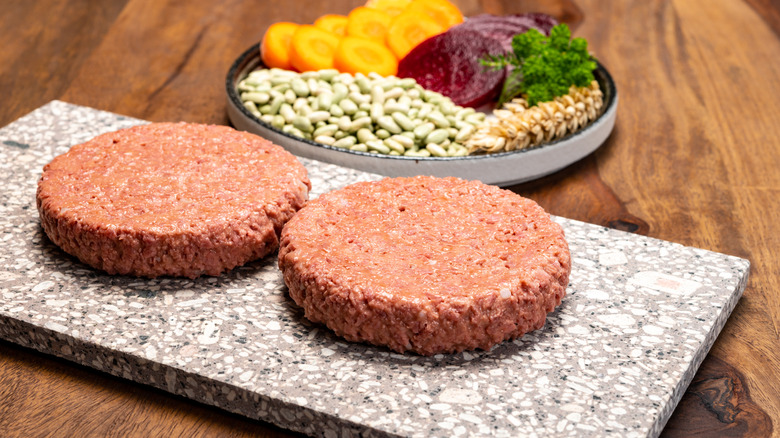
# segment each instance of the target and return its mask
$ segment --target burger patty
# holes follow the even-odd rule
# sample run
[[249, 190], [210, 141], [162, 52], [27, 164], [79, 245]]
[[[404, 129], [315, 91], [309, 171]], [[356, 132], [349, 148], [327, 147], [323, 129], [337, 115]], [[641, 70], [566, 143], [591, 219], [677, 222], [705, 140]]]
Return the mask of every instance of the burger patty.
[[260, 137], [224, 126], [177, 123], [155, 123], [104, 134], [72, 148], [45, 166], [37, 188], [37, 204], [43, 229], [54, 243], [86, 264], [109, 273], [148, 277], [216, 275], [266, 255], [278, 248], [278, 236], [284, 224], [307, 201], [310, 184], [305, 168], [295, 157], [281, 148]]
[[388, 347], [397, 352], [411, 351], [424, 355], [490, 348], [496, 344], [542, 327], [548, 314], [562, 301], [571, 271], [570, 255], [562, 228], [535, 202], [494, 186], [452, 178], [415, 177], [386, 179], [376, 182], [358, 183], [324, 195], [310, 202], [287, 223], [282, 232], [279, 254], [279, 265], [292, 298], [304, 311], [307, 319], [325, 325], [344, 338]]

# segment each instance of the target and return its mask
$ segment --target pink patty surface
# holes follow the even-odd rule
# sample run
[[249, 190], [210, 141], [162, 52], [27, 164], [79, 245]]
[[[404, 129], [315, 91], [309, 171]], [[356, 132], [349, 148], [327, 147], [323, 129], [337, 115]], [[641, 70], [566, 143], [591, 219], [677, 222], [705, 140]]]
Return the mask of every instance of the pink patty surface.
[[535, 202], [494, 186], [452, 178], [415, 177], [411, 178], [389, 178], [376, 182], [358, 183], [324, 195], [310, 202], [287, 223], [282, 232], [279, 254], [279, 265], [293, 300], [303, 308], [308, 319], [325, 325], [344, 338], [384, 346], [398, 352], [412, 351], [423, 355], [485, 349], [543, 326], [548, 313], [562, 302], [571, 270], [570, 255], [562, 228]]
[[148, 277], [216, 275], [266, 255], [278, 248], [278, 236], [284, 224], [307, 201], [310, 184], [306, 170], [298, 160], [280, 147], [254, 135], [223, 126], [182, 123], [155, 123], [104, 134], [72, 148], [46, 165], [38, 184], [37, 203], [43, 229], [50, 239], [65, 251], [91, 266], [109, 273]]

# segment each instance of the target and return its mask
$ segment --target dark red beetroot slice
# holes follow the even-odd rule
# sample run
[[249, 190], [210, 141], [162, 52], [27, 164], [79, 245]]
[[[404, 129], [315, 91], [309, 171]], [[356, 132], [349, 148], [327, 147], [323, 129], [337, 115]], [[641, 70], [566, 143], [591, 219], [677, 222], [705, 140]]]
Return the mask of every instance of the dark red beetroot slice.
[[484, 37], [478, 32], [464, 30], [456, 32], [448, 31], [425, 40], [406, 55], [399, 63], [398, 77], [412, 77], [426, 89], [433, 90], [451, 98], [456, 105], [478, 107], [494, 100], [498, 96], [504, 79], [504, 70], [495, 71], [487, 69], [480, 64], [479, 59], [488, 54], [497, 54], [503, 51], [501, 44], [496, 40]]
[[502, 16], [498, 16], [490, 14], [481, 14], [473, 17], [469, 17], [466, 21], [452, 28], [451, 31], [469, 30], [478, 32], [486, 37], [496, 39], [501, 42], [504, 51], [511, 51], [511, 42], [514, 35], [523, 33], [533, 28], [548, 36], [551, 28], [558, 24], [557, 20], [550, 15], [538, 13], [528, 13], [526, 14], [521, 14]]

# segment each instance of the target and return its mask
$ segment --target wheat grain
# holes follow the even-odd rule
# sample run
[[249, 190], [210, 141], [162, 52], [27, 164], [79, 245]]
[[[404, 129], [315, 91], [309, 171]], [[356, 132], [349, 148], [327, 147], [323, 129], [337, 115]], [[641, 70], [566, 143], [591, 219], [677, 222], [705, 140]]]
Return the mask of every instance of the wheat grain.
[[464, 144], [470, 154], [503, 152], [529, 148], [557, 139], [583, 128], [600, 115], [603, 107], [603, 94], [597, 82], [593, 81], [589, 86], [583, 87], [572, 86], [567, 95], [556, 97], [553, 101], [543, 102], [529, 108], [527, 102], [521, 98], [516, 98], [493, 111], [494, 117], [479, 125], [476, 131]]

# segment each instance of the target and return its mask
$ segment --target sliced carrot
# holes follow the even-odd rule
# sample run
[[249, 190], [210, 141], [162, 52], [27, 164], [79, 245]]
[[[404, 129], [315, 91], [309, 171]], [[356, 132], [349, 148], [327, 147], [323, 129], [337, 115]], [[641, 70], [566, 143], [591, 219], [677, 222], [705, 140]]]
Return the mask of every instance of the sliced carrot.
[[375, 72], [383, 76], [389, 76], [397, 74], [398, 61], [394, 54], [382, 43], [372, 40], [357, 37], [345, 36], [340, 42], [334, 56], [334, 67], [340, 71], [354, 74], [359, 72], [365, 74]]
[[300, 25], [289, 22], [278, 22], [271, 25], [266, 31], [262, 40], [261, 47], [261, 58], [267, 67], [272, 68], [292, 69], [289, 57], [290, 44], [292, 37]]
[[346, 35], [346, 28], [348, 19], [347, 16], [336, 14], [328, 14], [320, 17], [314, 22], [314, 26], [318, 27], [340, 36]]
[[410, 51], [423, 41], [446, 30], [442, 25], [425, 15], [418, 14], [412, 11], [405, 11], [394, 18], [388, 30], [386, 38], [386, 44], [394, 53], [398, 59], [402, 59]]
[[339, 36], [312, 25], [300, 25], [292, 36], [290, 48], [290, 62], [292, 66], [299, 71], [308, 71], [333, 68], [333, 61], [334, 53], [339, 43]]
[[356, 7], [348, 14], [347, 35], [350, 36], [371, 39], [384, 42], [387, 30], [393, 18], [380, 10], [363, 7]]
[[410, 3], [406, 10], [420, 14], [424, 14], [428, 16], [445, 27], [445, 30], [455, 25], [463, 22], [463, 16], [460, 10], [453, 4], [447, 0], [415, 0]]
[[380, 10], [393, 17], [398, 15], [410, 4], [412, 0], [368, 0], [365, 5], [366, 7]]

